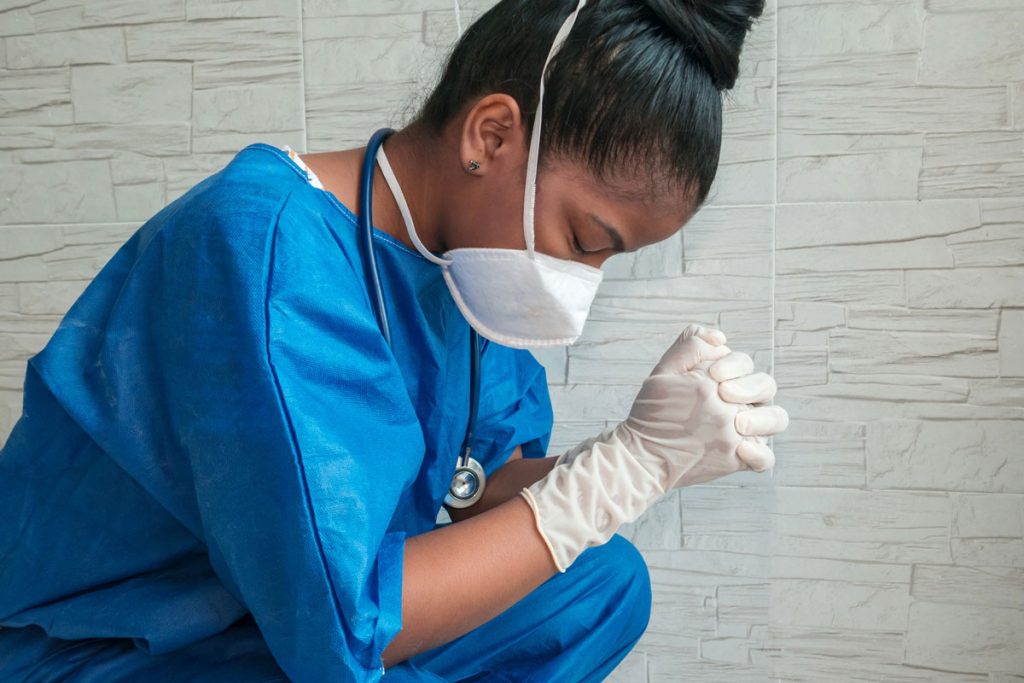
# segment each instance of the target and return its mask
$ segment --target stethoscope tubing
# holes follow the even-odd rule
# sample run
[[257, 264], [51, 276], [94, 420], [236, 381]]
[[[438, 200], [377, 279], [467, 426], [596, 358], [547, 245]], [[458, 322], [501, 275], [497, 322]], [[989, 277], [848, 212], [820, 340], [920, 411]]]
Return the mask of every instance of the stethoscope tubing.
[[[378, 324], [389, 346], [393, 346], [382, 287], [380, 281], [373, 241], [372, 198], [372, 189], [376, 166], [376, 155], [384, 140], [396, 131], [385, 127], [376, 131], [369, 140], [363, 160], [360, 181], [358, 217], [364, 245], [363, 254], [368, 282], [368, 287]], [[479, 401], [481, 367], [481, 353], [479, 337], [475, 329], [470, 328], [471, 359], [470, 366], [470, 409], [467, 430], [461, 447], [457, 468], [462, 469], [470, 466], [470, 446], [476, 421]]]

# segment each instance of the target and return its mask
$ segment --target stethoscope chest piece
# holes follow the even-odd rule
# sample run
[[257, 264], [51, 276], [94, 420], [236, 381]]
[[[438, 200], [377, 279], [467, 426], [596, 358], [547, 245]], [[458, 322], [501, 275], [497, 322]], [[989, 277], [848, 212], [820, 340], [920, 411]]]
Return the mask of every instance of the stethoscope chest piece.
[[444, 500], [445, 505], [455, 508], [464, 508], [472, 505], [479, 500], [484, 491], [486, 477], [484, 469], [478, 461], [469, 456], [467, 464], [458, 466], [452, 480], [449, 491]]

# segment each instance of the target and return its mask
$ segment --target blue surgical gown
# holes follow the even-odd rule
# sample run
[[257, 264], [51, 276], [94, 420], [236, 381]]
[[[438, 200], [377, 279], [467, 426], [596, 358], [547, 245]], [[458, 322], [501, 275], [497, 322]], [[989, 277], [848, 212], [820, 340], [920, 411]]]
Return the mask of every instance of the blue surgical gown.
[[[243, 618], [252, 618], [280, 668], [296, 682], [378, 680], [382, 651], [400, 629], [404, 545], [407, 538], [434, 528], [465, 435], [469, 409], [469, 327], [452, 299], [437, 266], [380, 229], [372, 232], [394, 347], [382, 336], [371, 306], [356, 216], [334, 196], [309, 184], [304, 171], [275, 146], [256, 142], [152, 217], [121, 247], [75, 302], [43, 350], [27, 362], [22, 414], [0, 455], [0, 627], [41, 627], [49, 637], [67, 639], [123, 638], [152, 655], [174, 651], [218, 633]], [[473, 454], [491, 475], [520, 444], [525, 458], [546, 455], [553, 416], [544, 369], [529, 352], [482, 340], [482, 383]]]

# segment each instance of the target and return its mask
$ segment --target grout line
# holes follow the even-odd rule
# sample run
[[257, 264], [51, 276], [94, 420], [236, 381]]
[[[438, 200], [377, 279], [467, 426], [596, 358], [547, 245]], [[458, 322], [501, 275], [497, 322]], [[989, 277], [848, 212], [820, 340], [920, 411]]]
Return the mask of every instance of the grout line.
[[299, 71], [301, 104], [300, 105], [303, 142], [302, 141], [303, 154], [309, 153], [308, 140], [308, 124], [307, 120], [305, 72], [304, 35], [304, 19], [303, 0], [295, 0], [298, 6], [298, 23], [299, 55], [300, 73]]

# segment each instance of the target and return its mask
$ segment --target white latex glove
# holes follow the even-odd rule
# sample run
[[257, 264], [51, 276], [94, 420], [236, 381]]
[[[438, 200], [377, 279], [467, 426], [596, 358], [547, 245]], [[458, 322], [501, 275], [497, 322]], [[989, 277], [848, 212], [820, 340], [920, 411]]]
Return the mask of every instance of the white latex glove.
[[774, 466], [774, 455], [764, 442], [764, 436], [781, 432], [788, 424], [788, 414], [779, 406], [758, 407], [727, 401], [722, 397], [760, 402], [770, 400], [777, 388], [773, 379], [763, 373], [749, 374], [754, 365], [747, 354], [733, 352], [724, 344], [725, 336], [719, 331], [690, 324], [664, 354], [641, 388], [626, 419], [559, 456], [552, 471], [520, 492], [534, 511], [537, 527], [548, 546], [557, 567], [564, 572], [583, 549], [606, 542], [622, 523], [634, 521], [667, 490], [713, 480], [745, 468], [761, 472]]

